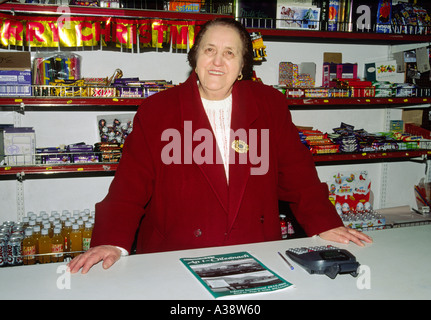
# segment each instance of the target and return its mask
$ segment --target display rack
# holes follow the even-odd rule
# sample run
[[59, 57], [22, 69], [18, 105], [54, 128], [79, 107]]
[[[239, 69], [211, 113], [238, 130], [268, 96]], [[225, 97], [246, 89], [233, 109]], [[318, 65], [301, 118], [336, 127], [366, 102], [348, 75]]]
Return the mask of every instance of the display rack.
[[[309, 42], [322, 43], [384, 44], [431, 43], [431, 34], [385, 34], [369, 32], [341, 32], [309, 30], [295, 30], [249, 27], [249, 32], [260, 32], [265, 40]], [[67, 12], [59, 10], [60, 6], [11, 3], [2, 3], [0, 7], [0, 12], [10, 14], [41, 15], [60, 15], [65, 14], [73, 16], [107, 16], [127, 18], [155, 18], [174, 20], [180, 19], [185, 20], [205, 21], [224, 16], [233, 17], [229, 15], [225, 15], [210, 13], [190, 13], [155, 10], [120, 9], [110, 8], [95, 8], [79, 6], [67, 6]], [[122, 110], [135, 110], [143, 98], [132, 98], [110, 97], [101, 98], [77, 97], [0, 97], [0, 110], [11, 108], [18, 112], [23, 113], [27, 110], [43, 111], [72, 110], [77, 112], [88, 109], [93, 110], [107, 109]], [[41, 177], [50, 178], [61, 177], [68, 175], [72, 177], [105, 174], [113, 175], [119, 164], [113, 163], [83, 163], [79, 164], [55, 165], [0, 166], [0, 180], [9, 179], [17, 179], [19, 193], [23, 193], [21, 182], [25, 179]], [[362, 97], [358, 98], [287, 98], [291, 109], [305, 109], [380, 108], [405, 107], [418, 105], [422, 107], [428, 106], [431, 101], [431, 97], [397, 97], [373, 98]], [[348, 163], [404, 161], [415, 159], [423, 160], [428, 158], [431, 150], [410, 150], [406, 151], [374, 152], [345, 154], [340, 153], [315, 155], [314, 160], [317, 165]], [[23, 214], [22, 197], [17, 209]]]

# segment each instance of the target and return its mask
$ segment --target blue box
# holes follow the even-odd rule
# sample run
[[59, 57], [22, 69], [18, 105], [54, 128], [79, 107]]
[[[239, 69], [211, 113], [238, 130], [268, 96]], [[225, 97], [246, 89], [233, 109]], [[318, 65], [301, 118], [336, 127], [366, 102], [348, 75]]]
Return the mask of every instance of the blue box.
[[32, 96], [31, 83], [31, 71], [6, 70], [0, 70], [0, 96]]

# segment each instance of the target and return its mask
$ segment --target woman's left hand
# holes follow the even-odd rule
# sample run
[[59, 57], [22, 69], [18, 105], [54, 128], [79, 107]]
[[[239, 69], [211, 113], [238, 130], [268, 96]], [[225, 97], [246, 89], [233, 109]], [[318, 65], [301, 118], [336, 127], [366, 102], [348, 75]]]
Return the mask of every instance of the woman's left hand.
[[364, 246], [363, 242], [372, 243], [372, 238], [365, 234], [360, 231], [346, 227], [342, 226], [323, 232], [318, 235], [325, 240], [337, 242], [347, 244], [351, 241], [360, 246]]

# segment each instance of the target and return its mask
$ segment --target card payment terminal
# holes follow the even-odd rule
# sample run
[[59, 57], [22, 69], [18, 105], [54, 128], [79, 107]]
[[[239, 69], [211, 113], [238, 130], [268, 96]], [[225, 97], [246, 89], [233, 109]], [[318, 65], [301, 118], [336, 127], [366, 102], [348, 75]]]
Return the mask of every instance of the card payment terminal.
[[344, 249], [340, 249], [331, 245], [326, 246], [302, 247], [288, 249], [285, 254], [311, 274], [324, 274], [333, 279], [339, 274], [344, 274], [349, 273], [355, 277], [358, 275], [358, 269], [360, 265], [356, 260], [356, 258], [348, 251]]

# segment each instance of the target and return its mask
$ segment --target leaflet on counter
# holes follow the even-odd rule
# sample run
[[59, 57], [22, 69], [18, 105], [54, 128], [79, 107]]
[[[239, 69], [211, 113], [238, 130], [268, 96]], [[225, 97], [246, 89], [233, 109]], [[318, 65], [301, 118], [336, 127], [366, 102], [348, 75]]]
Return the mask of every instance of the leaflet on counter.
[[205, 257], [183, 258], [179, 259], [215, 298], [227, 297], [238, 295], [270, 292], [287, 288], [293, 285], [269, 269], [253, 256], [247, 252], [237, 252], [226, 254], [203, 256]]

